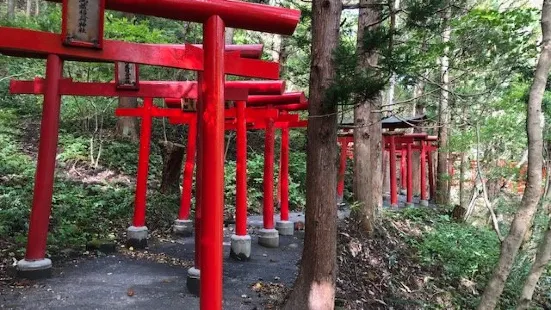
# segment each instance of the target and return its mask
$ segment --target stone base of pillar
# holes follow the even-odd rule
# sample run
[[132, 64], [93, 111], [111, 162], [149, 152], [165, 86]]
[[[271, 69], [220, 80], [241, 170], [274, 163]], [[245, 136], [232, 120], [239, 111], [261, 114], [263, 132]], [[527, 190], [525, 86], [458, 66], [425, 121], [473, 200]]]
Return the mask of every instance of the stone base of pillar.
[[127, 230], [127, 239], [126, 244], [128, 247], [132, 247], [138, 249], [143, 249], [147, 247], [148, 228], [146, 226], [138, 227], [134, 226], [130, 226]]
[[193, 235], [194, 229], [193, 221], [191, 220], [180, 220], [178, 219], [174, 221], [173, 232], [176, 235], [184, 237], [189, 237]]
[[398, 208], [398, 204], [392, 204], [391, 203], [390, 208]]
[[52, 273], [52, 263], [50, 259], [46, 258], [39, 260], [34, 260], [30, 261], [30, 260], [23, 259], [17, 262], [16, 268], [18, 277], [33, 280], [42, 279], [51, 277]]
[[290, 236], [292, 236], [294, 233], [294, 223], [290, 221], [285, 221], [279, 220], [281, 221], [276, 221], [275, 229], [279, 232], [279, 235]]
[[259, 245], [270, 248], [277, 248], [279, 245], [279, 232], [275, 229], [261, 229], [259, 232], [258, 241]]
[[236, 260], [241, 261], [249, 261], [251, 254], [251, 239], [250, 235], [246, 235], [240, 236], [235, 234], [231, 236], [230, 253], [230, 257]]
[[196, 296], [199, 296], [200, 292], [200, 270], [193, 267], [189, 269], [188, 270], [186, 284], [186, 286], [188, 290], [188, 292]]
[[429, 201], [427, 200], [420, 200], [420, 205], [426, 207], [430, 206], [429, 205]]
[[408, 208], [412, 208], [415, 207], [414, 203], [410, 202], [411, 203], [406, 203], [406, 207]]

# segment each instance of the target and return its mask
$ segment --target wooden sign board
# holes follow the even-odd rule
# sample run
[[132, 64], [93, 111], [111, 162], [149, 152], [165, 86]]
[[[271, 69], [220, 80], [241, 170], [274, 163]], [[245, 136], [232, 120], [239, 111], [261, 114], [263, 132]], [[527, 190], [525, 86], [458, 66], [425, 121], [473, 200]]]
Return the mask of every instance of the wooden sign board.
[[80, 47], [94, 48], [101, 49], [103, 42], [104, 14], [105, 4], [105, 0], [63, 0], [62, 23], [62, 41], [64, 45]]
[[115, 81], [117, 89], [132, 89], [136, 90], [139, 89], [139, 67], [136, 63], [120, 62], [115, 62]]
[[182, 104], [181, 106], [183, 111], [188, 112], [196, 112], [197, 110], [197, 100], [193, 99], [187, 99], [183, 98], [182, 100]]

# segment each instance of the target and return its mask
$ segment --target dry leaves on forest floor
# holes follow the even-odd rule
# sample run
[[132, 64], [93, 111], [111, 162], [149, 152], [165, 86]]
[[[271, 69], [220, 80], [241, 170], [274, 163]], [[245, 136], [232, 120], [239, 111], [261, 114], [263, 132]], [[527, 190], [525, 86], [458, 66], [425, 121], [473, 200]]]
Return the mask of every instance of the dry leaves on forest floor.
[[337, 278], [337, 296], [336, 305], [342, 309], [421, 309], [425, 301], [436, 302], [439, 298], [442, 306], [449, 302], [445, 296], [441, 296], [442, 290], [437, 289], [432, 281], [431, 270], [424, 270], [417, 262], [414, 252], [404, 240], [404, 236], [414, 238], [418, 238], [420, 230], [414, 224], [389, 218], [384, 220], [378, 231], [371, 237], [360, 231], [358, 224], [352, 220], [348, 219], [339, 223], [337, 262], [339, 270]]

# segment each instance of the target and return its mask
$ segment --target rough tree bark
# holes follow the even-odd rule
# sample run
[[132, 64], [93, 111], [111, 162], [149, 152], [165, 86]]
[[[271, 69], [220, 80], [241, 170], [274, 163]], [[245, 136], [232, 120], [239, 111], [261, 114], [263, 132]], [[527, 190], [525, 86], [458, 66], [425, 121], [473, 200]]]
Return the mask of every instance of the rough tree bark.
[[164, 194], [176, 194], [180, 192], [179, 188], [180, 184], [180, 177], [182, 173], [183, 160], [186, 149], [184, 145], [175, 143], [168, 141], [160, 141], [159, 143], [163, 160], [163, 167], [161, 181], [160, 192]]
[[[360, 203], [360, 207], [355, 215], [361, 223], [363, 229], [369, 233], [374, 231], [379, 212], [382, 207], [382, 144], [381, 113], [376, 111], [381, 111], [382, 99], [380, 95], [358, 103], [354, 109], [354, 192], [356, 200]], [[377, 67], [378, 55], [374, 52], [366, 54], [363, 44], [365, 33], [379, 26], [382, 6], [373, 0], [361, 0], [360, 5], [358, 23], [357, 48], [359, 67], [363, 70]]]
[[[449, 104], [449, 47], [446, 47], [440, 60], [441, 77], [440, 75], [441, 91], [439, 109], [438, 145], [437, 162], [436, 191], [436, 203], [444, 205], [449, 203], [448, 168], [448, 129], [450, 117]], [[449, 24], [451, 15], [451, 9], [449, 8], [445, 10], [445, 14], [443, 22], [444, 28], [442, 35], [442, 40], [445, 45], [448, 41], [449, 42], [451, 34], [451, 28]]]
[[551, 0], [544, 0], [541, 19], [541, 24], [543, 39], [541, 52], [538, 61], [532, 86], [530, 90], [527, 111], [527, 121], [526, 128], [528, 139], [528, 175], [525, 189], [520, 207], [514, 217], [509, 233], [502, 244], [500, 258], [482, 296], [480, 303], [477, 309], [482, 310], [494, 309], [502, 292], [526, 232], [531, 223], [539, 201], [541, 192], [543, 153], [543, 136], [541, 124], [541, 108], [543, 96], [551, 66]]
[[325, 97], [326, 90], [331, 86], [335, 73], [333, 53], [338, 43], [340, 19], [342, 8], [341, 0], [313, 0], [312, 7], [312, 54], [310, 78], [309, 121], [307, 132], [307, 176], [305, 234], [304, 246], [299, 275], [284, 307], [288, 310], [329, 310], [334, 308], [336, 272], [336, 248], [337, 220], [336, 195], [338, 154], [337, 149], [337, 106]]
[[[127, 138], [133, 141], [138, 141], [139, 137], [138, 124], [138, 118], [134, 117], [119, 117], [117, 121], [115, 131], [115, 135], [119, 138]], [[118, 108], [136, 108], [138, 104], [137, 102], [137, 98], [125, 97], [119, 97]]]

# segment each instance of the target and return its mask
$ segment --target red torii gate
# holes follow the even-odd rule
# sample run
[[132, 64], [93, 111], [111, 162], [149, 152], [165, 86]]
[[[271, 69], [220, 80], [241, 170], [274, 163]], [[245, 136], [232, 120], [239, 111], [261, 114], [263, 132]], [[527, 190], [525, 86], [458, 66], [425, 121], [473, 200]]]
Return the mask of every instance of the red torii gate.
[[[413, 206], [413, 191], [412, 156], [414, 149], [420, 152], [421, 173], [420, 175], [421, 187], [420, 205], [428, 206], [428, 200], [426, 188], [427, 175], [426, 172], [428, 160], [428, 176], [430, 197], [434, 197], [434, 177], [432, 159], [432, 152], [437, 148], [431, 143], [437, 141], [437, 137], [422, 133], [404, 134], [391, 131], [383, 133], [384, 148], [382, 152], [389, 151], [390, 203], [391, 207], [398, 207], [398, 187], [396, 177], [396, 151], [401, 152], [401, 174], [402, 186], [405, 190], [407, 206]], [[349, 144], [353, 142], [353, 137], [350, 132], [346, 132], [338, 137], [338, 142], [341, 146], [340, 164], [338, 176], [337, 195], [337, 203], [342, 203], [342, 199], [344, 190], [344, 178], [346, 167], [346, 158]], [[383, 173], [387, 173], [383, 165]], [[414, 142], [419, 142], [419, 145], [415, 145]]]
[[[201, 281], [201, 309], [222, 309], [222, 246], [223, 234], [221, 224], [223, 217], [223, 127], [224, 73], [230, 73], [231, 61], [225, 67], [224, 56], [224, 20], [229, 27], [286, 34], [291, 34], [298, 23], [300, 11], [232, 1], [168, 0], [154, 2], [150, 1], [121, 0], [107, 2], [105, 8], [163, 17], [200, 22], [204, 24], [204, 57], [206, 61], [202, 67], [190, 61], [187, 52], [170, 49], [156, 53], [144, 45], [118, 50], [119, 54], [142, 56], [139, 62], [124, 56], [108, 60], [150, 64], [150, 59], [157, 59], [156, 65], [196, 70], [203, 70], [204, 106], [200, 105], [199, 132], [201, 139], [199, 143], [200, 157], [205, 163], [202, 167], [202, 183], [213, 190], [207, 195], [203, 194], [201, 201], [205, 208], [205, 229], [201, 239], [201, 248], [212, 255], [204, 255], [203, 274], [208, 281]], [[59, 81], [62, 75], [62, 58], [69, 59], [94, 60], [103, 55], [105, 51], [117, 52], [107, 40], [103, 40], [103, 25], [104, 1], [89, 2], [84, 9], [64, 0], [63, 34], [76, 34], [61, 38], [57, 35], [25, 30], [1, 27], [0, 32], [4, 35], [0, 50], [19, 53], [19, 56], [28, 56], [38, 52], [47, 56], [46, 83], [44, 98], [44, 110], [39, 151], [39, 163], [37, 169], [37, 179], [45, 183], [35, 182], [34, 206], [30, 221], [47, 229], [48, 217], [42, 216], [50, 211], [60, 106]], [[50, 270], [52, 262], [44, 258], [45, 248], [38, 248], [37, 252], [28, 254], [18, 265], [20, 270], [24, 269], [28, 272]], [[43, 229], [30, 228], [29, 236], [35, 235], [37, 240], [46, 239]], [[56, 48], [55, 42], [59, 42], [57, 47], [62, 47], [61, 43], [81, 48]], [[96, 23], [88, 32], [87, 22]], [[88, 13], [95, 14], [95, 20], [87, 17]], [[87, 45], [75, 44], [75, 38]], [[37, 191], [37, 185], [46, 189]], [[67, 32], [66, 26], [75, 28]], [[259, 66], [253, 69], [259, 73]]]

